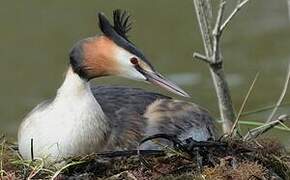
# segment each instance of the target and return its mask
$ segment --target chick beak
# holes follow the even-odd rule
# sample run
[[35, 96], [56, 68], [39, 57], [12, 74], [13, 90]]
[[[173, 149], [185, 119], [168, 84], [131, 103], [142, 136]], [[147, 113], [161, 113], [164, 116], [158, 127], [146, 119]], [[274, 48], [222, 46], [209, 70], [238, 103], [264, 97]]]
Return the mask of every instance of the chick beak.
[[167, 90], [178, 95], [185, 97], [191, 97], [187, 93], [175, 84], [167, 79], [157, 72], [151, 71], [147, 71], [142, 68], [140, 66], [135, 68], [145, 76], [146, 80], [147, 81], [151, 83]]

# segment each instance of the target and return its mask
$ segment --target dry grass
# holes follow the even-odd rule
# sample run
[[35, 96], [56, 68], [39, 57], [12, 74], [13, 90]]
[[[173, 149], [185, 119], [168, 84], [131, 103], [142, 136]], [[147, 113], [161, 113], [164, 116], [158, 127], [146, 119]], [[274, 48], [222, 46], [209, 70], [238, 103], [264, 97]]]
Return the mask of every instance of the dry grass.
[[246, 161], [240, 162], [235, 165], [236, 167], [231, 166], [233, 165], [229, 165], [226, 159], [222, 159], [220, 164], [214, 167], [210, 168], [208, 167], [204, 169], [203, 175], [205, 179], [214, 180], [219, 180], [232, 179], [239, 180], [260, 179], [266, 179], [269, 177], [265, 177], [270, 173], [268, 173], [266, 168], [257, 162]]
[[[216, 145], [200, 147], [199, 150], [190, 150], [195, 152], [189, 155], [188, 152], [170, 153], [166, 152], [166, 155], [152, 155], [144, 157], [150, 166], [141, 165], [139, 157], [135, 155], [131, 156], [112, 157], [101, 155], [93, 155], [66, 160], [63, 166], [53, 166], [45, 167], [43, 160], [25, 161], [18, 155], [17, 146], [8, 142], [3, 136], [0, 140], [0, 165], [1, 175], [0, 179], [52, 179], [50, 178], [59, 179], [75, 178], [90, 179], [139, 179], [137, 180], [158, 179], [168, 180], [175, 179], [180, 179], [184, 180], [189, 179], [235, 179], [239, 180], [248, 179], [267, 179], [274, 176], [278, 176], [286, 179], [290, 177], [289, 165], [290, 159], [282, 145], [276, 140], [268, 139], [259, 139], [254, 142], [245, 142], [238, 140], [228, 139], [216, 142]], [[201, 168], [197, 162], [196, 152], [201, 158]]]

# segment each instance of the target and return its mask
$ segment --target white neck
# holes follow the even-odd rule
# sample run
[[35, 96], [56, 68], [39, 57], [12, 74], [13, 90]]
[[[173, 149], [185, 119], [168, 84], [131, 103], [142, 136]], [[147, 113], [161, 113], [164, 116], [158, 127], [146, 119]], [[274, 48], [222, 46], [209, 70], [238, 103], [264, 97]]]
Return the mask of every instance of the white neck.
[[[95, 98], [90, 88], [90, 84], [87, 80], [83, 79], [77, 74], [73, 71], [71, 67], [69, 67], [64, 81], [60, 88], [58, 89], [57, 94], [53, 102], [55, 106], [59, 107], [59, 109], [65, 108], [71, 113], [70, 117], [80, 117], [75, 119], [75, 121], [83, 123], [92, 123], [92, 121], [96, 124], [100, 123], [102, 124], [106, 123], [107, 119], [100, 105]], [[68, 121], [72, 121], [71, 118], [68, 118]]]
[[57, 94], [53, 102], [57, 107], [62, 106], [62, 108], [72, 108], [77, 111], [75, 112], [71, 112], [75, 114], [80, 113], [87, 113], [91, 112], [96, 113], [97, 111], [97, 119], [104, 120], [105, 120], [105, 116], [103, 111], [100, 105], [95, 98], [92, 92], [90, 87], [90, 83], [87, 80], [83, 79], [77, 74], [73, 71], [71, 67], [70, 66], [66, 74], [65, 79], [63, 83], [59, 89], [58, 88]]
[[71, 67], [70, 66], [66, 74], [65, 79], [63, 83], [59, 89], [58, 88], [56, 99], [59, 98], [66, 97], [71, 96], [69, 97], [75, 96], [79, 96], [79, 97], [85, 94], [90, 93], [92, 94], [90, 88], [90, 83], [87, 81], [83, 79], [77, 74], [73, 71]]
[[[82, 116], [81, 119], [74, 119], [77, 121], [83, 122], [92, 118], [92, 116], [96, 116], [94, 121], [98, 122], [99, 121], [103, 122], [107, 121], [106, 117], [100, 105], [95, 98], [90, 88], [90, 84], [87, 80], [83, 79], [77, 74], [73, 71], [71, 67], [69, 67], [63, 83], [59, 89], [58, 88], [57, 94], [53, 102], [54, 106], [61, 110], [61, 109], [65, 109], [71, 113], [71, 116]], [[90, 116], [90, 118], [83, 117], [84, 116]], [[70, 118], [67, 119], [71, 122]]]

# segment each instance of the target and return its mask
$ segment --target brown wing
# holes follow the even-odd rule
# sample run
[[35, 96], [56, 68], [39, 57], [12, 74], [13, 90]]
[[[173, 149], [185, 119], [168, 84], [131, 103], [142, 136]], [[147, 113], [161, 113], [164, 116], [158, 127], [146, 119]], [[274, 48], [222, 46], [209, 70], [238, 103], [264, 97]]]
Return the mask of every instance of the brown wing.
[[[174, 100], [166, 96], [160, 94], [149, 92], [136, 88], [119, 87], [107, 86], [97, 86], [92, 88], [93, 94], [102, 107], [110, 122], [112, 131], [108, 141], [108, 145], [106, 150], [127, 149], [136, 148], [141, 139], [145, 136], [162, 133], [169, 134], [175, 134], [181, 139], [185, 139], [191, 137], [197, 140], [206, 140], [209, 138], [213, 138], [216, 134], [213, 119], [206, 110], [193, 103], [178, 100]], [[156, 145], [148, 144], [143, 149], [156, 149]]]
[[96, 99], [101, 106], [104, 112], [109, 119], [112, 131], [111, 134], [109, 141], [108, 139], [109, 144], [107, 149], [118, 147], [123, 149], [128, 148], [136, 147], [136, 143], [144, 136], [147, 123], [146, 118], [143, 116], [148, 106], [158, 99], [169, 99], [171, 98], [157, 93], [149, 92], [143, 90], [138, 88], [131, 88], [119, 86], [95, 86], [91, 88]]

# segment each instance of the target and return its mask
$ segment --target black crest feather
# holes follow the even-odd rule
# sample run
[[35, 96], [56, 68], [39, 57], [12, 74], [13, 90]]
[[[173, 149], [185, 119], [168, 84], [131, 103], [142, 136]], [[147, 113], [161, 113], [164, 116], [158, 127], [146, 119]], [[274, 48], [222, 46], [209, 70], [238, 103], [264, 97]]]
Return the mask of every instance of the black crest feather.
[[132, 24], [130, 21], [130, 16], [128, 12], [127, 11], [123, 11], [119, 9], [113, 11], [113, 19], [114, 25], [111, 25], [110, 23], [103, 13], [98, 13], [99, 21], [99, 26], [102, 32], [109, 37], [115, 37], [114, 32], [116, 33], [123, 38], [128, 41], [128, 34], [127, 34], [131, 29]]
[[128, 11], [123, 11], [119, 9], [113, 11], [114, 27], [115, 31], [124, 38], [128, 40], [128, 36], [127, 34], [131, 29], [132, 23], [130, 21], [130, 15], [126, 12]]

